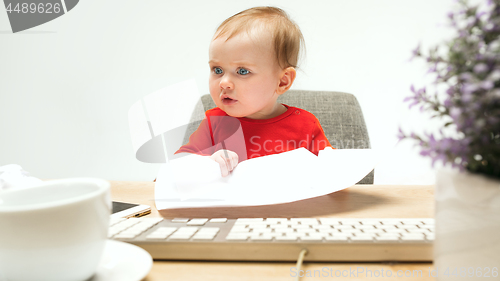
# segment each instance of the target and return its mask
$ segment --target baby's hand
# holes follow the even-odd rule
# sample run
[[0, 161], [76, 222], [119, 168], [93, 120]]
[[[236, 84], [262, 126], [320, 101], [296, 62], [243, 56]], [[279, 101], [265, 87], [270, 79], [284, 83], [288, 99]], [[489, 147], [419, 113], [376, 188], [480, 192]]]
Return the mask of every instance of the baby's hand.
[[210, 158], [219, 163], [221, 169], [221, 173], [223, 177], [227, 176], [238, 164], [238, 154], [232, 151], [228, 150], [221, 149], [210, 156]]

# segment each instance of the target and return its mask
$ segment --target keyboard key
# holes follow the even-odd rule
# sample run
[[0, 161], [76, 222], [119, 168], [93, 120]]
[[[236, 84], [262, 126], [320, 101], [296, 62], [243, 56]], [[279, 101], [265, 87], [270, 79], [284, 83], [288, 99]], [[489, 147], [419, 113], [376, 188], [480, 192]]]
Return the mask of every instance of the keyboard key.
[[323, 230], [330, 230], [333, 228], [329, 225], [314, 225], [313, 227], [314, 229]]
[[118, 233], [130, 227], [131, 226], [126, 225], [122, 225], [119, 224], [115, 225], [109, 228], [109, 229], [111, 232]]
[[348, 229], [353, 229], [353, 226], [351, 225], [337, 225], [333, 227], [335, 228], [333, 229], [341, 229], [339, 230]]
[[139, 223], [146, 224], [154, 225], [156, 224], [164, 220], [162, 219], [164, 218], [151, 218], [145, 217], [147, 218], [141, 218], [141, 222]]
[[252, 230], [249, 228], [232, 228], [230, 232], [231, 233], [248, 233]]
[[139, 235], [138, 234], [132, 233], [121, 233], [114, 236], [114, 238], [121, 239], [130, 239], [134, 238]]
[[360, 222], [362, 222], [362, 225], [372, 225], [377, 226], [382, 225], [381, 221], [377, 219], [364, 219]]
[[258, 236], [250, 236], [250, 240], [253, 241], [271, 241], [273, 237], [270, 235], [260, 235]]
[[271, 233], [272, 231], [272, 229], [270, 228], [265, 228], [263, 229], [254, 229], [254, 233]]
[[346, 236], [326, 236], [325, 239], [327, 241], [341, 241], [346, 242], [348, 241], [348, 237]]
[[382, 239], [382, 240], [387, 238], [389, 240], [393, 239], [391, 238], [395, 238], [400, 239], [398, 238], [402, 236], [398, 234], [385, 234], [387, 235], [383, 235], [375, 236], [375, 239], [379, 240]]
[[424, 228], [425, 229], [420, 228], [417, 228], [413, 229], [407, 229], [408, 232], [415, 233], [421, 233], [425, 234], [430, 233], [432, 232], [428, 229]]
[[360, 225], [360, 224], [359, 220], [355, 219], [357, 220], [351, 219], [353, 220], [347, 220], [343, 219], [345, 220], [341, 220], [339, 221], [343, 224], [341, 225]]
[[185, 224], [188, 225], [192, 225], [201, 226], [205, 224], [208, 220], [209, 219], [191, 219], [190, 221]]
[[140, 222], [140, 219], [138, 218], [131, 218], [120, 222], [113, 226], [114, 227], [120, 227], [127, 228], [132, 226]]
[[320, 224], [329, 225], [333, 225], [337, 224], [339, 225], [340, 223], [338, 219], [332, 218], [321, 218], [318, 220], [322, 223]]
[[193, 239], [200, 238], [205, 238], [210, 237], [210, 239], [213, 239], [217, 234], [217, 232], [212, 232], [214, 231], [209, 232], [203, 231], [198, 231], [193, 237]]
[[146, 235], [146, 239], [150, 240], [151, 239], [165, 239], [171, 234], [169, 233], [155, 233], [157, 232], [150, 234], [147, 236]]
[[143, 221], [143, 222], [138, 223], [127, 229], [128, 230], [138, 230], [142, 232], [145, 231], [155, 225], [157, 223], [147, 221]]
[[290, 228], [288, 225], [284, 224], [278, 224], [276, 225], [272, 225], [273, 230], [274, 229], [292, 229], [294, 228]]
[[172, 233], [178, 229], [177, 227], [161, 227], [157, 228], [154, 232], [155, 233]]
[[296, 229], [296, 232], [299, 233], [304, 233], [315, 232], [315, 230], [311, 228], [300, 228]]
[[112, 226], [116, 224], [125, 220], [127, 219], [123, 218], [111, 218], [110, 221], [110, 226]]
[[380, 229], [371, 229], [369, 230], [363, 230], [363, 233], [368, 234], [373, 236], [377, 234], [383, 234], [384, 232]]
[[407, 229], [417, 229], [425, 226], [421, 224], [405, 224], [401, 227]]
[[351, 241], [356, 242], [371, 242], [373, 241], [373, 237], [370, 235], [358, 235], [350, 237]]
[[288, 219], [286, 218], [267, 218], [265, 221], [270, 224], [286, 224], [288, 221]]
[[[425, 234], [430, 233], [428, 232], [422, 232], [422, 230], [416, 231], [414, 231], [410, 229], [408, 229], [406, 233], [401, 233], [402, 236], [408, 235], [425, 236]], [[417, 230], [419, 229], [414, 229]]]
[[401, 219], [400, 221], [405, 225], [415, 225], [423, 223], [421, 219]]
[[310, 225], [303, 225], [299, 224], [297, 225], [293, 225], [292, 227], [296, 229], [311, 229]]
[[132, 234], [136, 235], [134, 237], [144, 232], [145, 231], [138, 229], [134, 229], [130, 228], [126, 230], [121, 232], [120, 234], [128, 234], [128, 235]]
[[209, 222], [214, 223], [223, 223], [227, 222], [227, 218], [213, 218], [212, 220], [211, 218]]
[[355, 228], [358, 229], [368, 230], [371, 229], [376, 229], [376, 227], [372, 225], [356, 225]]
[[253, 229], [263, 229], [268, 228], [268, 225], [266, 224], [253, 224], [248, 226], [251, 227]]
[[420, 234], [403, 234], [401, 238], [400, 239], [404, 241], [423, 241], [425, 240], [425, 236]]
[[386, 233], [408, 233], [405, 229], [395, 228], [393, 229], [384, 229]]
[[187, 223], [189, 220], [189, 218], [175, 218], [170, 222], [177, 223]]
[[297, 239], [297, 237], [295, 236], [279, 236], [275, 237], [275, 240], [280, 241], [296, 241]]
[[152, 226], [145, 224], [137, 224], [127, 229], [128, 230], [140, 231], [141, 232], [145, 231], [150, 228], [152, 227]]
[[303, 225], [315, 225], [319, 224], [317, 219], [311, 218], [293, 218], [289, 220], [293, 222], [297, 222]]
[[192, 239], [195, 240], [200, 240], [209, 241], [214, 239], [215, 235], [201, 235], [195, 234], [197, 235], [194, 235]]
[[303, 241], [315, 241], [319, 242], [322, 241], [323, 237], [324, 236], [318, 235], [310, 235], [306, 236], [300, 236], [299, 238]]
[[177, 232], [189, 233], [192, 232], [192, 233], [196, 232], [199, 228], [200, 227], [185, 226], [187, 227], [180, 227]]
[[240, 218], [236, 220], [235, 224], [243, 224], [257, 222], [261, 222], [265, 219], [261, 218]]
[[382, 225], [379, 227], [377, 228], [386, 229], [397, 229], [399, 228], [394, 225]]

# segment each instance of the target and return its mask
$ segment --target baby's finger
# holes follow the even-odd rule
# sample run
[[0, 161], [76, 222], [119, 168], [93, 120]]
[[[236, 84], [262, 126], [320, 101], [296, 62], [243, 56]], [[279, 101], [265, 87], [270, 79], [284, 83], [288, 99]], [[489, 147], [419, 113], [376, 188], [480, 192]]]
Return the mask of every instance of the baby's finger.
[[235, 170], [234, 169], [238, 164], [238, 156], [235, 152], [235, 154], [233, 154], [230, 160], [231, 164], [231, 170]]
[[234, 168], [234, 166], [231, 156], [227, 157], [229, 158], [223, 157], [226, 163], [228, 172], [231, 172]]
[[225, 160], [222, 156], [220, 156], [215, 159], [215, 161], [220, 164], [219, 165], [221, 170], [221, 174], [223, 177], [227, 176], [229, 172], [228, 169], [227, 164]]
[[226, 160], [225, 158], [227, 165], [229, 174], [233, 169], [233, 166], [231, 162], [231, 159], [227, 158]]

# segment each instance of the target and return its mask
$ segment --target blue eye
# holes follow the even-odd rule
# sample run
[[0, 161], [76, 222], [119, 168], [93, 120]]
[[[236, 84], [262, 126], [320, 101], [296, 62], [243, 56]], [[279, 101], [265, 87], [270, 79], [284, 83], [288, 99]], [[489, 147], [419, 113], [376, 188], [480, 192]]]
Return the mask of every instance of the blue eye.
[[238, 69], [237, 73], [241, 75], [246, 75], [250, 73], [249, 71], [243, 68], [239, 68], [241, 69]]
[[221, 68], [215, 67], [214, 69], [214, 73], [217, 74], [222, 74], [223, 72]]

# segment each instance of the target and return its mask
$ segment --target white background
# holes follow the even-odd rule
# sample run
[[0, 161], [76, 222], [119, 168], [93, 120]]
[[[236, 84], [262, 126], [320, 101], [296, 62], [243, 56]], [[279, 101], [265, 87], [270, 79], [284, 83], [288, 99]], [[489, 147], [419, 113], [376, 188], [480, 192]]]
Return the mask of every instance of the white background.
[[26, 31], [12, 34], [6, 11], [0, 10], [0, 165], [17, 163], [36, 177], [45, 179], [84, 176], [100, 177], [111, 180], [136, 180], [153, 181], [160, 166], [138, 162], [135, 158], [128, 127], [128, 111], [131, 105], [150, 93], [169, 85], [195, 77], [201, 95], [208, 92], [208, 45], [217, 26], [226, 18], [249, 7], [263, 5], [277, 6], [287, 11], [300, 27], [305, 37], [307, 52], [293, 89], [340, 91], [355, 94], [362, 108], [373, 148], [388, 148], [387, 157], [376, 169], [375, 184], [433, 184], [434, 173], [429, 160], [420, 157], [410, 141], [403, 142], [393, 149], [399, 125], [408, 131], [422, 131], [435, 126], [417, 109], [409, 110], [403, 99], [410, 94], [410, 84], [422, 86], [429, 81], [425, 64], [419, 61], [408, 62], [412, 51], [420, 41], [425, 49], [450, 37], [453, 32], [446, 27], [446, 15], [455, 5], [451, 0], [431, 1], [370, 0], [344, 1], [241, 1], [133, 1], [117, 0], [109, 1], [83, 0], [66, 15]]

